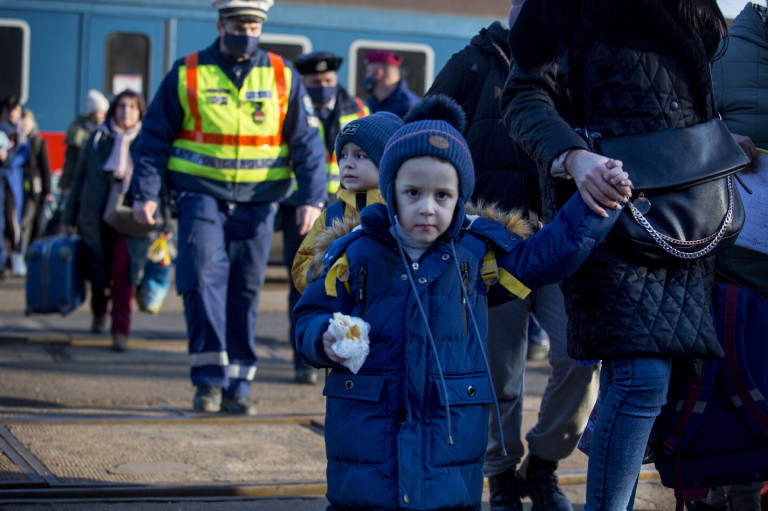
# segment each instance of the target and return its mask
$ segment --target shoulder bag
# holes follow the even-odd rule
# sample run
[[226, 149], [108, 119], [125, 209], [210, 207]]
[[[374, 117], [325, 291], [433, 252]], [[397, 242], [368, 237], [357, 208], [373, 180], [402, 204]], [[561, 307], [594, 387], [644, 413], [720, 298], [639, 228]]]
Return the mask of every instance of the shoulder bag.
[[110, 185], [110, 189], [103, 215], [102, 220], [116, 231], [127, 236], [138, 237], [146, 237], [161, 229], [161, 224], [156, 222], [152, 225], [138, 223], [133, 218], [132, 213], [132, 209], [124, 204], [124, 193], [122, 189], [122, 181], [114, 179]]
[[675, 128], [644, 134], [604, 138], [596, 133], [587, 138], [596, 152], [622, 161], [634, 186], [633, 197], [606, 238], [628, 260], [645, 265], [654, 265], [698, 259], [722, 250], [734, 243], [743, 226], [745, 218], [744, 208], [732, 175], [748, 166], [749, 160], [721, 119], [716, 118], [687, 128]]

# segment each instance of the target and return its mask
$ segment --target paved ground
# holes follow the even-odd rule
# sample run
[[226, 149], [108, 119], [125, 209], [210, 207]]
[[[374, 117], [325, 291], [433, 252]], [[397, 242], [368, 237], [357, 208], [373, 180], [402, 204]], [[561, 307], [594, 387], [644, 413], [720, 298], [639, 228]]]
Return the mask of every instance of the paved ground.
[[[111, 352], [109, 336], [89, 334], [90, 314], [86, 304], [68, 316], [50, 315], [24, 316], [24, 281], [15, 277], [0, 282], [0, 510], [35, 510], [90, 511], [146, 510], [151, 511], [234, 510], [321, 510], [325, 508], [322, 381], [316, 386], [293, 384], [286, 306], [287, 296], [282, 268], [270, 269], [270, 280], [264, 291], [258, 330], [259, 371], [252, 392], [259, 404], [259, 416], [251, 419], [195, 415], [190, 409], [193, 390], [188, 378], [184, 320], [180, 299], [171, 293], [158, 316], [136, 312], [128, 352]], [[578, 451], [562, 462], [559, 472], [563, 488], [577, 511], [584, 508], [586, 457]], [[641, 482], [635, 507], [636, 511], [674, 510], [673, 492], [661, 486], [654, 471], [648, 470]], [[549, 370], [546, 363], [527, 364], [525, 428], [532, 426]]]

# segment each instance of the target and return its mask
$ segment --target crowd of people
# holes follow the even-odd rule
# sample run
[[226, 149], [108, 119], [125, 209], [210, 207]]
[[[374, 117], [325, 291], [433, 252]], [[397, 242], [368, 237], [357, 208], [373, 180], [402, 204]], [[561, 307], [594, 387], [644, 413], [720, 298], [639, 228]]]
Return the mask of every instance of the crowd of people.
[[[93, 333], [104, 333], [110, 316], [113, 350], [127, 350], [134, 298], [154, 236], [177, 237], [176, 290], [184, 299], [194, 411], [252, 416], [258, 413], [250, 392], [258, 367], [255, 339], [258, 306], [275, 229], [282, 230], [284, 263], [289, 269], [289, 318], [295, 383], [316, 384], [319, 369], [330, 368], [325, 381], [329, 511], [411, 508], [479, 511], [483, 477], [489, 481], [491, 511], [520, 511], [527, 496], [536, 511], [572, 511], [557, 481], [558, 463], [574, 451], [597, 400], [588, 466], [586, 511], [630, 510], [652, 427], [665, 401], [674, 362], [721, 357], [708, 305], [716, 268], [766, 294], [766, 254], [737, 247], [712, 257], [650, 265], [630, 258], [606, 235], [633, 195], [631, 164], [595, 153], [585, 132], [609, 137], [656, 132], [703, 123], [720, 112], [755, 167], [758, 147], [765, 149], [765, 119], [753, 69], [763, 54], [749, 45], [768, 46], [766, 7], [748, 4], [729, 30], [715, 0], [578, 0], [511, 0], [509, 19], [483, 28], [442, 67], [424, 98], [411, 91], [401, 73], [402, 55], [382, 48], [364, 55], [366, 100], [351, 95], [338, 80], [343, 58], [325, 50], [304, 54], [291, 62], [258, 46], [273, 0], [212, 0], [218, 16], [213, 44], [176, 61], [147, 106], [141, 93], [126, 89], [109, 100], [96, 90], [89, 91], [84, 111], [69, 127], [59, 193], [61, 231], [81, 235], [88, 261]], [[46, 141], [39, 136], [33, 113], [14, 96], [3, 101], [0, 116], [0, 222], [7, 242], [0, 244], [1, 274], [25, 275], [24, 255], [31, 242], [45, 235], [43, 213], [46, 203], [55, 203]], [[525, 365], [530, 358], [546, 358], [552, 369], [534, 427], [522, 431]], [[347, 336], [366, 347], [364, 362], [353, 370], [330, 323], [340, 314], [368, 323], [365, 333], [349, 327]], [[753, 511], [762, 482], [718, 488], [734, 509]], [[112, 192], [130, 208], [130, 231], [106, 222]]]

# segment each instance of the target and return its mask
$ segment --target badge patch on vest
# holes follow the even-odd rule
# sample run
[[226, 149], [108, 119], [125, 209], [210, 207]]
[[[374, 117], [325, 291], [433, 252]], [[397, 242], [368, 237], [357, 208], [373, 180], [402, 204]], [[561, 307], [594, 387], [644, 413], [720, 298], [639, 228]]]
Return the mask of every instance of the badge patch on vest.
[[228, 102], [228, 97], [226, 96], [220, 96], [210, 95], [212, 96], [208, 96], [208, 104], [226, 105]]
[[256, 124], [262, 124], [265, 119], [265, 115], [263, 111], [262, 112], [263, 105], [260, 101], [255, 103], [254, 102], [255, 110], [253, 114], [253, 119]]
[[245, 91], [245, 100], [248, 102], [254, 102], [259, 100], [272, 99], [272, 90], [259, 90], [257, 91]]
[[302, 98], [302, 104], [307, 115], [311, 116], [315, 116], [315, 111], [314, 106], [309, 96], [305, 94]]

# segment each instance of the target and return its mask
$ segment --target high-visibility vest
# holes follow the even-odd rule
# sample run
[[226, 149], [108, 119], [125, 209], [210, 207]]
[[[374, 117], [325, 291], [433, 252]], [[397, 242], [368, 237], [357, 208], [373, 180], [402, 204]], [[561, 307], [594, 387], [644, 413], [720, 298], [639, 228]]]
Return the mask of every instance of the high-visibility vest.
[[[334, 194], [338, 191], [340, 184], [340, 173], [336, 154], [332, 145], [330, 152], [328, 147], [325, 148], [327, 178], [327, 189], [329, 194]], [[365, 116], [369, 114], [369, 110], [360, 99], [355, 97], [354, 99], [358, 107], [357, 111], [339, 116], [338, 125], [339, 131], [351, 121]], [[319, 125], [321, 137], [325, 142], [325, 135], [322, 121]]]
[[286, 72], [283, 58], [269, 52], [271, 67], [254, 67], [246, 77], [239, 92], [224, 72], [215, 64], [198, 64], [198, 52], [186, 56], [184, 64], [179, 67], [178, 93], [184, 116], [181, 133], [173, 145], [172, 155], [168, 163], [168, 170], [222, 182], [241, 183], [258, 183], [268, 181], [290, 180], [292, 175], [289, 163], [289, 148], [282, 135], [282, 128], [287, 111], [292, 75]]

